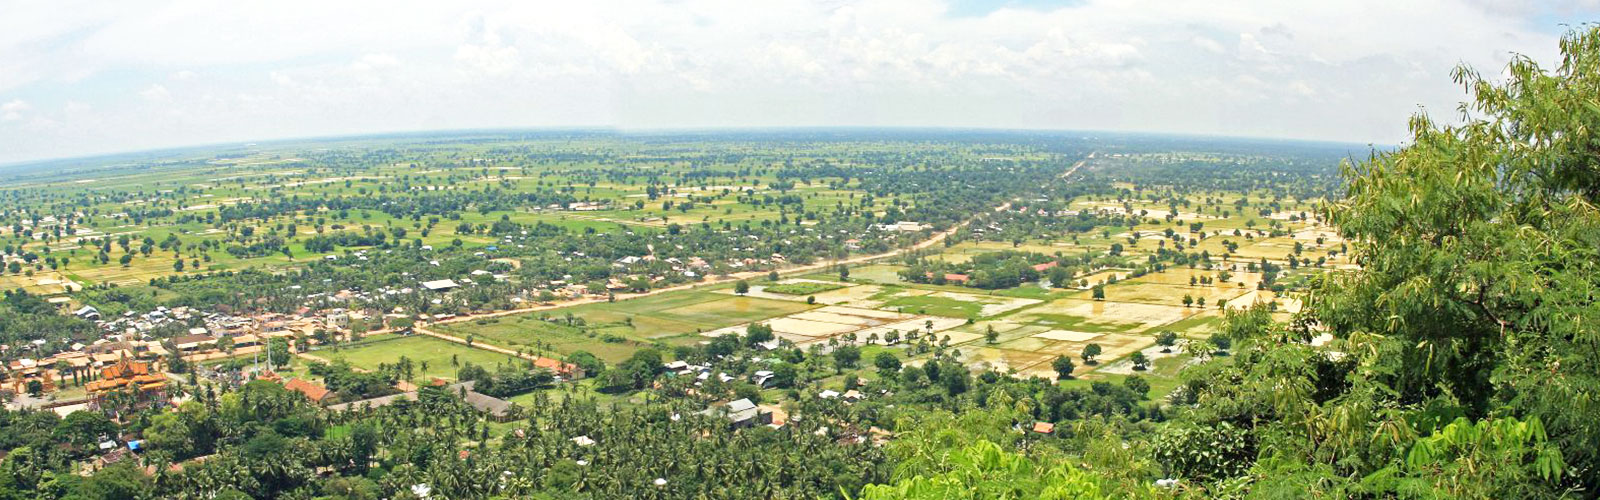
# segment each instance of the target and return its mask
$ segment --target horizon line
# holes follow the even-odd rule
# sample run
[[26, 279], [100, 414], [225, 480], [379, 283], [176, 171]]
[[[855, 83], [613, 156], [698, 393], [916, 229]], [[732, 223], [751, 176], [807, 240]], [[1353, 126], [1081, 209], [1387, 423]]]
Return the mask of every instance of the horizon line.
[[1224, 135], [1182, 132], [1076, 129], [939, 126], [871, 126], [857, 125], [645, 127], [595, 126], [572, 125], [568, 126], [486, 127], [416, 130], [396, 130], [326, 135], [285, 137], [250, 140], [221, 141], [93, 154], [39, 158], [0, 163], [0, 172], [20, 167], [38, 166], [61, 162], [87, 161], [137, 155], [156, 155], [222, 147], [242, 147], [255, 145], [415, 136], [438, 135], [464, 135], [475, 133], [547, 132], [568, 132], [618, 135], [725, 134], [741, 132], [864, 131], [1034, 133], [1071, 134], [1098, 134], [1264, 142], [1297, 143], [1330, 146], [1349, 146], [1373, 149], [1387, 149], [1399, 146], [1394, 144], [1365, 143], [1322, 139]]

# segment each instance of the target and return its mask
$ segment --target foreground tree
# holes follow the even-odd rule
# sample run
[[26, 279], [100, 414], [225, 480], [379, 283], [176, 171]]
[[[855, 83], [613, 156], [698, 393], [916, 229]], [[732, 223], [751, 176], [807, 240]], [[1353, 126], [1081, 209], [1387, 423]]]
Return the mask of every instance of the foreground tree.
[[1600, 344], [1600, 307], [1595, 306], [1600, 285], [1600, 89], [1600, 27], [1563, 37], [1559, 64], [1551, 71], [1522, 56], [1511, 61], [1499, 85], [1462, 66], [1453, 76], [1473, 97], [1462, 109], [1473, 118], [1458, 126], [1440, 126], [1424, 115], [1413, 118], [1410, 146], [1348, 168], [1349, 197], [1329, 209], [1330, 220], [1339, 226], [1364, 272], [1332, 278], [1319, 297], [1318, 319], [1339, 337], [1354, 340], [1381, 383], [1394, 391], [1392, 405], [1444, 404], [1457, 408], [1471, 419], [1497, 414], [1539, 417], [1591, 492], [1600, 482], [1600, 360], [1593, 349]]
[[[1600, 27], [1564, 37], [1560, 66], [1549, 72], [1524, 57], [1511, 62], [1503, 84], [1491, 83], [1465, 67], [1455, 74], [1472, 96], [1462, 126], [1439, 126], [1423, 115], [1413, 119], [1410, 145], [1346, 168], [1348, 196], [1327, 208], [1328, 219], [1339, 226], [1360, 271], [1326, 276], [1314, 288], [1304, 312], [1287, 325], [1274, 323], [1268, 309], [1232, 310], [1210, 342], [1235, 353], [1183, 371], [1184, 384], [1171, 397], [1180, 411], [1152, 442], [1157, 460], [1174, 475], [1202, 484], [1210, 496], [1361, 498], [1548, 498], [1592, 496], [1600, 481], [1600, 359], [1594, 356], [1600, 312], [1595, 295], [1600, 286], [1600, 168]], [[1335, 336], [1330, 347], [1314, 347], [1307, 343], [1318, 325]]]

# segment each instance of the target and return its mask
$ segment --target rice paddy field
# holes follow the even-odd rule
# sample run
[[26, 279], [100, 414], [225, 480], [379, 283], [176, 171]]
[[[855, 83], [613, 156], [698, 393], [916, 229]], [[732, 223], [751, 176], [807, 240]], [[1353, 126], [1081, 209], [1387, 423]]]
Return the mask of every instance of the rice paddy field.
[[[473, 335], [482, 342], [517, 348], [540, 346], [562, 354], [585, 349], [609, 361], [620, 360], [644, 345], [697, 343], [716, 336], [741, 334], [752, 322], [769, 325], [778, 337], [804, 347], [853, 343], [868, 348], [904, 353], [906, 333], [917, 332], [957, 350], [972, 369], [992, 369], [1022, 377], [1057, 378], [1051, 362], [1058, 357], [1072, 358], [1076, 366], [1069, 384], [1145, 376], [1160, 395], [1176, 386], [1175, 374], [1190, 357], [1180, 349], [1168, 353], [1154, 343], [1157, 333], [1171, 331], [1186, 339], [1203, 340], [1217, 330], [1225, 311], [1264, 302], [1276, 305], [1280, 317], [1300, 307], [1296, 298], [1258, 289], [1264, 274], [1246, 267], [1265, 258], [1272, 262], [1294, 252], [1294, 242], [1301, 242], [1303, 256], [1322, 256], [1338, 244], [1330, 229], [1303, 221], [1288, 225], [1295, 230], [1286, 236], [1255, 237], [1243, 216], [1179, 212], [1205, 221], [1206, 234], [1196, 233], [1190, 248], [1213, 253], [1215, 265], [1202, 267], [1175, 266], [1133, 277], [1132, 266], [1107, 268], [1073, 277], [1074, 283], [1065, 288], [1026, 283], [1010, 289], [984, 290], [955, 285], [912, 284], [900, 278], [903, 265], [882, 263], [852, 267], [847, 281], [830, 271], [772, 282], [753, 280], [744, 295], [725, 285], [666, 293], [634, 300], [583, 305], [549, 312], [503, 318], [483, 324], [459, 323], [447, 327], [453, 335]], [[1070, 255], [1100, 251], [1120, 243], [1129, 261], [1136, 262], [1171, 240], [1160, 231], [1143, 226], [1104, 229], [1061, 239], [1014, 242], [960, 242], [927, 258], [960, 264], [988, 252], [1011, 250]], [[1085, 362], [1081, 355], [1091, 343], [1102, 350], [1095, 363]], [[1128, 357], [1142, 351], [1152, 363], [1135, 370]], [[1080, 209], [1111, 206], [1102, 202], [1073, 203]], [[1092, 286], [1104, 286], [1104, 299], [1093, 298]], [[1232, 236], [1234, 228], [1251, 238]], [[902, 342], [885, 342], [892, 333]], [[570, 326], [574, 318], [584, 326]]]

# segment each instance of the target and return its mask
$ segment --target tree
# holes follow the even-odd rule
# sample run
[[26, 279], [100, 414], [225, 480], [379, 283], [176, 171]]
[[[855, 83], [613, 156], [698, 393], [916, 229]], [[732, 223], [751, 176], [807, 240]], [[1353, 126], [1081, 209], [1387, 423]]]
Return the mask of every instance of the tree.
[[768, 272], [767, 279], [770, 282], [775, 282], [779, 280], [779, 273], [775, 270], [773, 270]]
[[117, 425], [101, 413], [92, 411], [78, 410], [69, 414], [59, 422], [54, 430], [54, 437], [58, 440], [71, 444], [82, 450], [93, 450], [96, 444], [106, 439], [115, 437], [117, 433]]
[[1095, 364], [1094, 358], [1102, 353], [1102, 348], [1099, 344], [1091, 343], [1086, 346], [1082, 351], [1081, 356], [1085, 363], [1091, 365]]
[[291, 360], [291, 354], [288, 340], [283, 338], [273, 338], [268, 340], [267, 353], [271, 362], [275, 366], [284, 366], [289, 364]]
[[1181, 299], [1183, 304], [1185, 308], [1192, 306], [1194, 302], [1194, 298], [1189, 294], [1185, 294]]
[[833, 350], [832, 355], [835, 361], [836, 367], [839, 370], [850, 368], [854, 368], [861, 357], [861, 353], [860, 348], [854, 345], [843, 345]]
[[737, 295], [744, 295], [750, 292], [750, 286], [748, 282], [744, 280], [740, 280], [735, 283], [734, 290]]
[[1156, 339], [1156, 344], [1162, 347], [1162, 353], [1171, 353], [1171, 349], [1176, 343], [1178, 339], [1178, 335], [1176, 333], [1169, 330], [1164, 330], [1157, 334]]
[[1052, 367], [1056, 372], [1058, 376], [1058, 380], [1063, 380], [1072, 378], [1072, 373], [1075, 368], [1074, 363], [1067, 356], [1057, 356], [1052, 363]]
[[1220, 334], [1213, 334], [1208, 340], [1210, 344], [1214, 347], [1217, 354], [1226, 354], [1232, 345], [1232, 340], [1228, 335]]
[[1563, 37], [1558, 64], [1551, 69], [1520, 55], [1487, 77], [1464, 65], [1452, 75], [1471, 96], [1461, 109], [1466, 118], [1459, 125], [1442, 125], [1423, 115], [1413, 117], [1407, 146], [1346, 167], [1347, 197], [1329, 206], [1329, 218], [1349, 240], [1348, 260], [1362, 263], [1362, 271], [1325, 282], [1318, 319], [1338, 338], [1359, 338], [1363, 365], [1390, 375], [1377, 380], [1400, 401], [1453, 400], [1471, 420], [1495, 414], [1539, 417], [1583, 485], [1600, 485], [1600, 406], [1588, 404], [1600, 382], [1600, 357], [1592, 355], [1600, 313], [1591, 292], [1600, 288], [1600, 259], [1592, 236], [1599, 233], [1600, 176], [1596, 175], [1594, 145], [1600, 142], [1594, 100], [1600, 81], [1600, 28], [1586, 26]]
[[1097, 285], [1092, 288], [1092, 299], [1097, 300], [1103, 300], [1106, 298], [1105, 293], [1105, 285]]
[[1130, 357], [1130, 361], [1132, 362], [1134, 370], [1142, 371], [1148, 369], [1149, 358], [1141, 351], [1135, 351]]
[[850, 272], [847, 265], [838, 265], [838, 271], [839, 279], [842, 281], [849, 281]]
[[1142, 376], [1133, 375], [1124, 379], [1123, 385], [1142, 399], [1147, 396], [1151, 388], [1150, 383]]
[[878, 353], [874, 360], [874, 364], [883, 375], [890, 376], [898, 372], [902, 366], [900, 359], [892, 353], [885, 351]]
[[566, 362], [578, 366], [583, 372], [589, 376], [596, 376], [605, 370], [605, 362], [586, 350], [577, 350], [568, 355], [565, 359]]
[[773, 367], [773, 377], [768, 381], [773, 387], [782, 388], [789, 388], [794, 386], [798, 378], [798, 371], [793, 363], [782, 363]]
[[774, 331], [768, 324], [762, 323], [756, 323], [752, 322], [747, 326], [745, 339], [747, 345], [752, 346], [771, 341], [774, 337]]
[[994, 328], [992, 324], [986, 326], [986, 330], [984, 336], [988, 344], [996, 344], [998, 337], [998, 333]]

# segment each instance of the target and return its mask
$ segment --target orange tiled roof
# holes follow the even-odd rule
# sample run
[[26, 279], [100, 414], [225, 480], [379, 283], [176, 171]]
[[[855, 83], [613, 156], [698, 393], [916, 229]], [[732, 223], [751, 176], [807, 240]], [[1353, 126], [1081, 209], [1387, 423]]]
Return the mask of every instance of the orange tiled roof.
[[85, 388], [92, 393], [134, 387], [144, 390], [157, 389], [165, 386], [167, 378], [157, 373], [152, 373], [149, 363], [134, 361], [124, 360], [100, 370], [103, 379], [89, 382]]
[[301, 379], [290, 379], [284, 385], [287, 389], [303, 393], [313, 402], [319, 402], [328, 397], [331, 391], [317, 384]]
[[107, 367], [102, 370], [102, 378], [107, 379], [114, 379], [127, 378], [149, 374], [149, 367], [147, 363], [124, 360]]
[[576, 366], [550, 358], [540, 357], [533, 362], [536, 367], [548, 369], [560, 373], [570, 373]]

